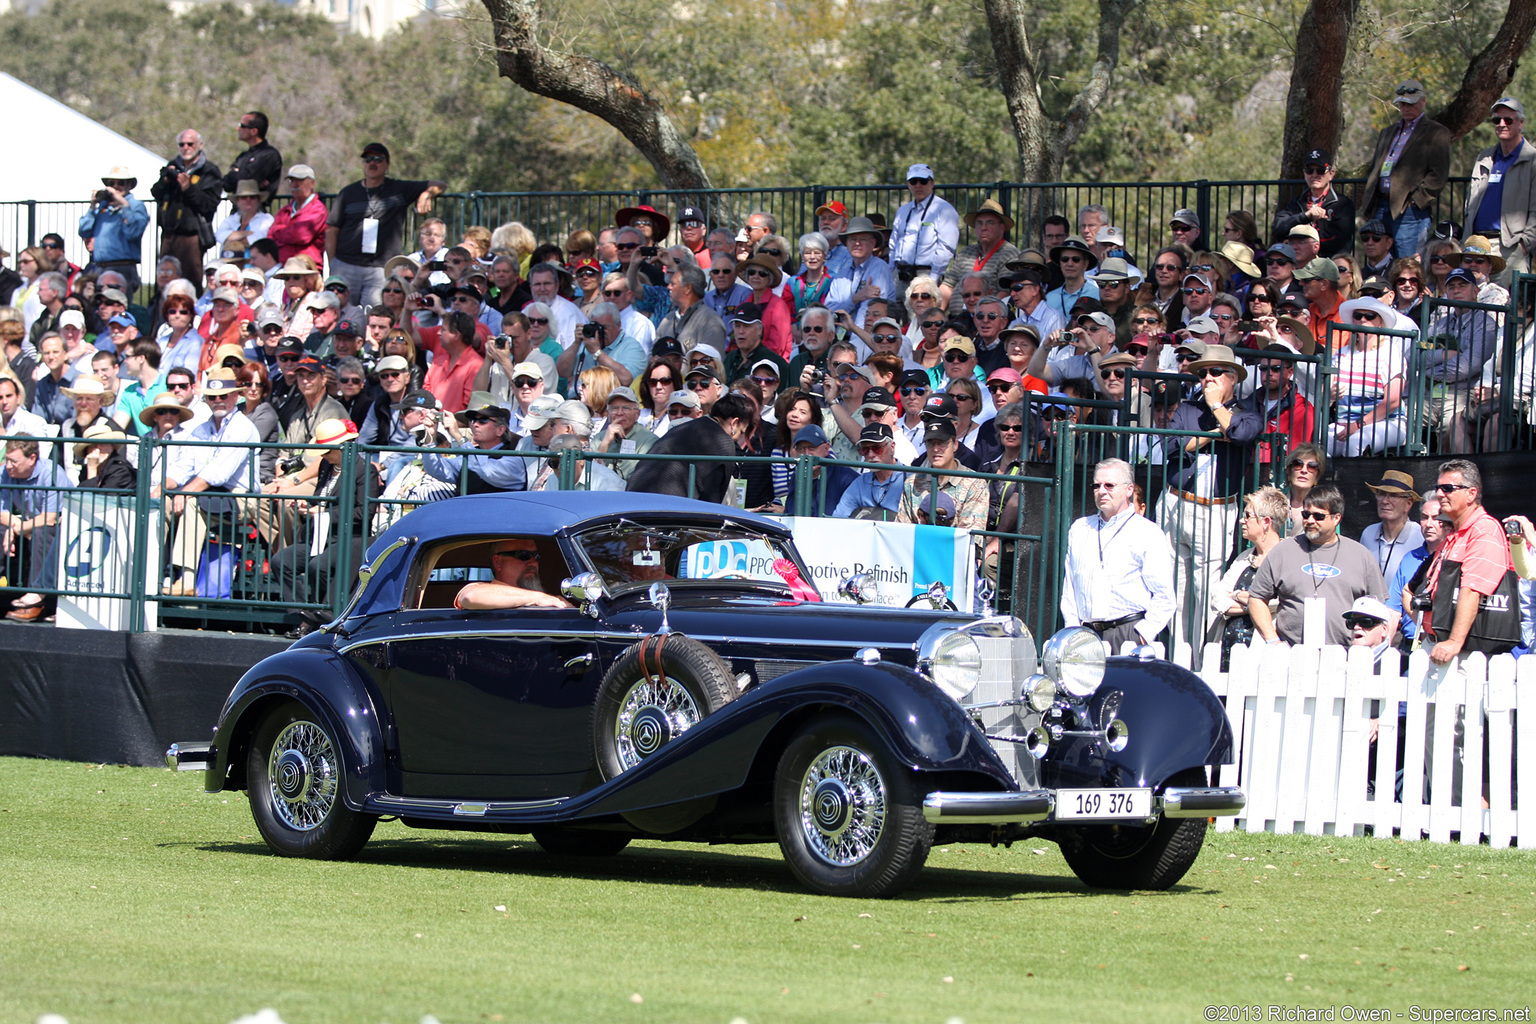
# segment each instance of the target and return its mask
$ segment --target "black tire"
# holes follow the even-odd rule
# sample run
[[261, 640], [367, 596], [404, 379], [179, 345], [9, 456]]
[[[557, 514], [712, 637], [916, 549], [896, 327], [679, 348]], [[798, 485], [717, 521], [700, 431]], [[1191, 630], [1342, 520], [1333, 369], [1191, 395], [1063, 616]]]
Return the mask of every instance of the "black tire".
[[630, 837], [621, 833], [556, 827], [547, 829], [534, 830], [531, 837], [548, 853], [561, 856], [592, 857], [612, 856], [621, 852], [630, 843]]
[[811, 890], [827, 895], [868, 898], [895, 897], [909, 886], [924, 866], [935, 829], [924, 818], [913, 772], [895, 759], [882, 739], [863, 720], [839, 715], [817, 719], [802, 730], [788, 745], [778, 764], [774, 790], [775, 823], [781, 850], [795, 876]]
[[629, 648], [612, 666], [599, 687], [594, 710], [594, 746], [599, 769], [604, 779], [611, 779], [653, 755], [674, 738], [736, 697], [736, 683], [725, 663], [706, 645], [679, 634], [649, 637]]
[[298, 701], [288, 701], [268, 711], [253, 736], [247, 758], [247, 793], [257, 828], [271, 849], [280, 855], [318, 859], [348, 859], [362, 849], [373, 832], [378, 818], [346, 808], [341, 791], [344, 770], [340, 745], [319, 715]]
[[[1090, 887], [1117, 890], [1167, 890], [1183, 878], [1198, 856], [1209, 824], [1205, 817], [1172, 819], [1160, 816], [1155, 825], [1138, 827], [1116, 826], [1090, 826], [1082, 829], [1074, 836], [1064, 836], [1060, 844], [1064, 858], [1079, 879]], [[1183, 772], [1168, 785], [1204, 785], [1204, 772], [1193, 775]]]

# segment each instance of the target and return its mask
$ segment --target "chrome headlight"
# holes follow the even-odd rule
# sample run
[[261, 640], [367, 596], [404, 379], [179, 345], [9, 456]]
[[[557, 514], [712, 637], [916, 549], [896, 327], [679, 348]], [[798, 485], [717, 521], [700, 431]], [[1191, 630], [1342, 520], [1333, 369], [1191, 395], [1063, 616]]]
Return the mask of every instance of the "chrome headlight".
[[1084, 627], [1069, 627], [1058, 632], [1047, 641], [1042, 651], [1042, 665], [1046, 674], [1056, 680], [1069, 695], [1080, 699], [1090, 697], [1102, 683], [1106, 667], [1106, 658], [1102, 641], [1096, 633]]
[[1017, 699], [1028, 703], [1036, 712], [1045, 712], [1055, 703], [1057, 688], [1055, 681], [1045, 675], [1036, 673], [1026, 677], [1022, 684]]
[[982, 659], [980, 648], [976, 641], [966, 633], [950, 630], [939, 636], [923, 657], [924, 667], [936, 685], [956, 701], [961, 701], [981, 683]]

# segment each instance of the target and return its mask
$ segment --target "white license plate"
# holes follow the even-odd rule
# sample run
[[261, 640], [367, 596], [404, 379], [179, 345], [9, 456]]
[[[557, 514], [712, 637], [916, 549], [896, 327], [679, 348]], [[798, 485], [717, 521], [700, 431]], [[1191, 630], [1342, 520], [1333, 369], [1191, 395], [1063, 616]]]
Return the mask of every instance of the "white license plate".
[[1112, 789], [1064, 789], [1056, 791], [1055, 820], [1104, 819], [1143, 819], [1152, 816], [1152, 790], [1148, 788], [1131, 789], [1116, 788]]

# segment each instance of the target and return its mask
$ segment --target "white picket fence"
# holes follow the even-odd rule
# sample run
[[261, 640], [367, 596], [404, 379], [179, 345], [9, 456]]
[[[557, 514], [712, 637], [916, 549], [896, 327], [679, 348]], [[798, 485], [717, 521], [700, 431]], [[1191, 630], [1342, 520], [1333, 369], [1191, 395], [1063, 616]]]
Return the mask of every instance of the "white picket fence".
[[[1237, 742], [1236, 763], [1219, 768], [1216, 785], [1242, 785], [1248, 804], [1240, 816], [1216, 819], [1219, 830], [1361, 836], [1368, 826], [1375, 835], [1474, 844], [1486, 839], [1493, 847], [1536, 846], [1536, 699], [1527, 695], [1527, 714], [1517, 715], [1520, 693], [1536, 694], [1536, 657], [1465, 655], [1454, 669], [1432, 665], [1425, 650], [1405, 659], [1389, 651], [1377, 665], [1365, 648], [1234, 648], [1228, 673], [1219, 672], [1220, 650], [1213, 644], [1202, 651], [1199, 674], [1225, 702]], [[1372, 701], [1380, 707], [1374, 797], [1367, 795]], [[1407, 705], [1401, 802], [1394, 800], [1400, 701]], [[1455, 771], [1458, 717], [1463, 728], [1463, 771]], [[1181, 644], [1173, 660], [1190, 666], [1193, 651]], [[1431, 800], [1423, 802], [1426, 759], [1430, 767]], [[1488, 768], [1486, 809], [1482, 765], [1486, 749]], [[1527, 799], [1525, 812], [1515, 809], [1520, 793]], [[1453, 778], [1460, 775], [1459, 793], [1453, 792]]]

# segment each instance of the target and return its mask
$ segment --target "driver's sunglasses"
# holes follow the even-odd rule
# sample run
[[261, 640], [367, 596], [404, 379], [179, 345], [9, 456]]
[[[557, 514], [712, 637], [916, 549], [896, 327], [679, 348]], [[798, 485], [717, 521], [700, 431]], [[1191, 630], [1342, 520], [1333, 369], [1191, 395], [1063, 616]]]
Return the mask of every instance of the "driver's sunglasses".
[[515, 559], [521, 561], [530, 561], [537, 560], [539, 557], [537, 550], [529, 549], [516, 549], [503, 551], [497, 553], [498, 557], [503, 557]]

